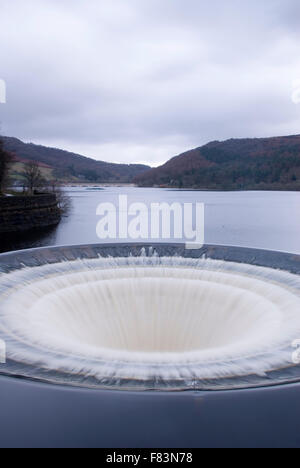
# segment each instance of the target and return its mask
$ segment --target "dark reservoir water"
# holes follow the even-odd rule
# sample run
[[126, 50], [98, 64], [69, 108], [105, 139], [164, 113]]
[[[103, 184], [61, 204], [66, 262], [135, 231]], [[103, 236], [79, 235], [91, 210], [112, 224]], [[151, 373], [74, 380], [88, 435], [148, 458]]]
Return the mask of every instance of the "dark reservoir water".
[[[300, 192], [206, 192], [159, 189], [123, 188], [108, 187], [102, 190], [73, 187], [65, 190], [72, 200], [72, 207], [68, 217], [65, 217], [57, 228], [18, 239], [10, 239], [8, 243], [0, 245], [2, 251], [54, 245], [97, 243], [104, 242], [96, 235], [96, 226], [100, 218], [95, 214], [99, 203], [113, 202], [117, 207], [119, 195], [128, 195], [128, 203], [141, 202], [146, 204], [166, 202], [170, 204], [175, 202], [186, 203], [205, 203], [205, 243], [212, 244], [233, 245], [283, 251], [295, 253], [300, 253]], [[118, 242], [118, 239], [111, 239], [106, 242]]]

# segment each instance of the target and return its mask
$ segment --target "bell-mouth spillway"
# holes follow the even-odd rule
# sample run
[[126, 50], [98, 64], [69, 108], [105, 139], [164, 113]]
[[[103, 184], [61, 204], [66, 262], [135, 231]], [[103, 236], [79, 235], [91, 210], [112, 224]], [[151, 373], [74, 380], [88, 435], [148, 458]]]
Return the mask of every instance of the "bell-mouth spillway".
[[300, 258], [296, 255], [234, 247], [208, 246], [192, 251], [179, 244], [115, 244], [107, 245], [58, 247], [16, 252], [0, 255], [0, 337], [6, 345], [6, 363], [0, 365], [0, 374], [27, 378], [52, 383], [85, 387], [131, 390], [222, 390], [267, 386], [300, 381], [300, 366], [293, 361], [294, 343], [300, 339]]

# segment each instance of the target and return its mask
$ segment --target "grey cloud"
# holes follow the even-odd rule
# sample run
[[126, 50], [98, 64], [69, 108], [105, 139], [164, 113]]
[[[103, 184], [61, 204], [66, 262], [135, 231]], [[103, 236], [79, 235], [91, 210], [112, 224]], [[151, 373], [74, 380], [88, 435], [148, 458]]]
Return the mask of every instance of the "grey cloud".
[[209, 1], [191, 0], [90, 0], [86, 2], [79, 0], [1, 0], [0, 61], [0, 78], [6, 79], [8, 91], [8, 104], [0, 106], [0, 117], [3, 133], [39, 143], [60, 145], [67, 149], [79, 151], [96, 158], [130, 162], [142, 161], [157, 164], [182, 151], [202, 144], [212, 139], [298, 133], [300, 108], [291, 102], [292, 81], [300, 77], [299, 50], [300, 41], [298, 24], [300, 9], [298, 0], [244, 0], [213, 0]]

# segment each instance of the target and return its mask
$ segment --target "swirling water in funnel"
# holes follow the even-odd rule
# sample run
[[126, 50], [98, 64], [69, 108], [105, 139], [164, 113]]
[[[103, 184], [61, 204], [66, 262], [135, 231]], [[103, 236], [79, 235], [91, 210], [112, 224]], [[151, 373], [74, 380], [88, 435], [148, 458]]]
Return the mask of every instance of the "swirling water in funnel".
[[196, 260], [177, 257], [153, 257], [99, 258], [91, 260], [77, 260], [19, 270], [0, 276], [1, 305], [0, 310], [0, 330], [7, 344], [8, 366], [6, 372], [58, 383], [116, 388], [159, 389], [229, 388], [280, 382], [296, 377], [287, 376], [284, 370], [293, 368], [291, 343], [300, 336], [300, 280], [298, 276], [266, 268], [207, 259]]

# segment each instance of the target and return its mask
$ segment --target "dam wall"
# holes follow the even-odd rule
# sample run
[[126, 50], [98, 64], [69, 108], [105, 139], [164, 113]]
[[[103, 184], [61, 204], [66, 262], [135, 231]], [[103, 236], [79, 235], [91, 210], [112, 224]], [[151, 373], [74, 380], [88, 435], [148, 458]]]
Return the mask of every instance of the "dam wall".
[[19, 233], [25, 232], [57, 225], [60, 221], [61, 217], [61, 213], [58, 206], [57, 199], [55, 194], [41, 194], [43, 195], [25, 196], [0, 197], [0, 234]]

